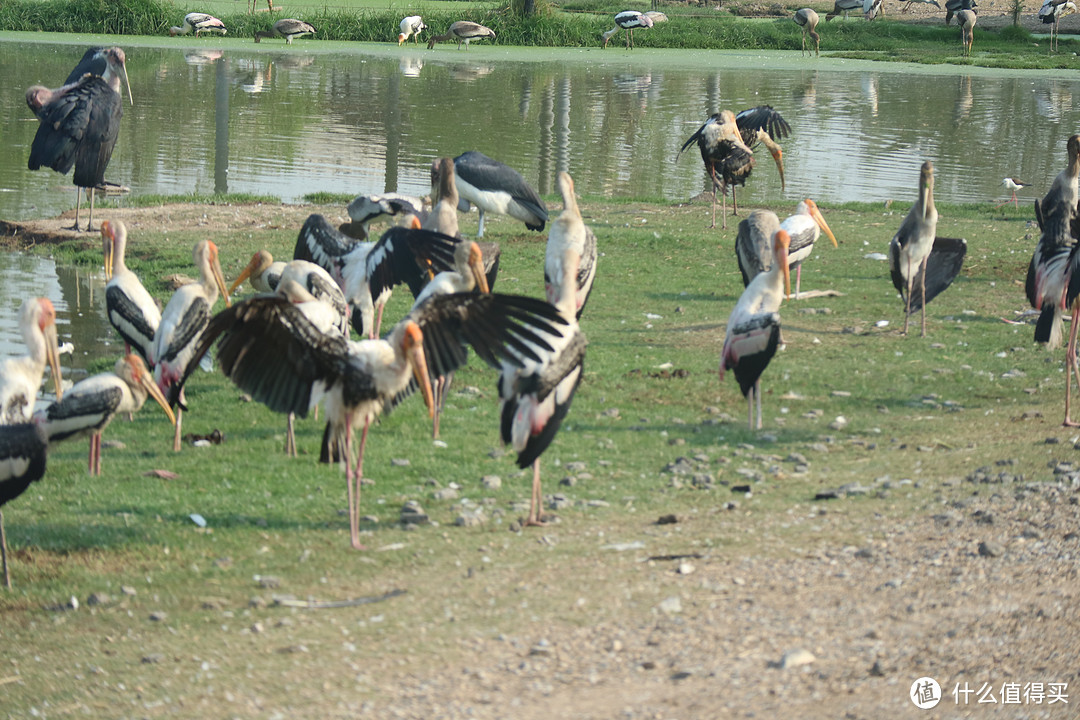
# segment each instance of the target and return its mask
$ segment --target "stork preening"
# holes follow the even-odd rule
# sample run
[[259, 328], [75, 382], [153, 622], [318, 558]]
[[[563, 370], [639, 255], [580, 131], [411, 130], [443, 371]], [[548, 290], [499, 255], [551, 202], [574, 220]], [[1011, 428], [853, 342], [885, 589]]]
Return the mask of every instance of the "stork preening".
[[595, 234], [583, 221], [575, 194], [573, 180], [568, 173], [560, 171], [557, 176], [557, 184], [565, 209], [551, 224], [546, 247], [544, 274], [546, 295], [549, 303], [556, 305], [568, 291], [563, 288], [567, 271], [563, 266], [571, 257], [576, 264], [576, 271], [574, 295], [574, 317], [579, 319], [590, 294], [596, 273], [598, 252]]
[[634, 29], [642, 28], [646, 29], [654, 27], [654, 20], [647, 14], [634, 10], [626, 10], [617, 13], [614, 18], [616, 27], [602, 33], [603, 47], [606, 48], [610, 39], [621, 30], [626, 30], [626, 49], [633, 49], [633, 33]]
[[750, 430], [762, 429], [760, 378], [778, 348], [780, 339], [780, 317], [777, 311], [785, 295], [790, 295], [790, 277], [788, 259], [789, 235], [778, 227], [772, 234], [772, 262], [769, 268], [753, 278], [738, 300], [728, 319], [725, 338], [720, 360], [719, 377], [722, 383], [726, 369], [732, 370], [748, 403], [748, 424]]
[[961, 28], [962, 46], [964, 56], [970, 56], [973, 43], [973, 33], [977, 18], [976, 13], [972, 10], [961, 10], [956, 15], [958, 24]]
[[162, 314], [162, 318], [155, 335], [153, 348], [154, 378], [171, 407], [177, 408], [173, 449], [179, 452], [184, 404], [182, 391], [183, 381], [199, 358], [194, 353], [211, 317], [211, 311], [220, 293], [225, 299], [226, 305], [231, 304], [220, 266], [217, 246], [209, 240], [202, 240], [194, 246], [193, 259], [201, 280], [181, 287], [171, 297]]
[[[348, 491], [350, 538], [353, 548], [362, 549], [359, 532], [359, 502], [364, 450], [370, 422], [419, 388], [430, 411], [433, 405], [430, 377], [451, 371], [465, 361], [461, 341], [469, 342], [480, 357], [491, 365], [505, 358], [537, 359], [544, 348], [532, 344], [538, 333], [558, 334], [557, 327], [566, 322], [547, 302], [515, 296], [459, 294], [433, 297], [414, 310], [383, 339], [354, 342], [320, 333], [297, 307], [284, 298], [265, 295], [248, 299], [214, 317], [199, 347], [202, 353], [218, 338], [218, 358], [223, 372], [239, 387], [275, 412], [305, 414], [324, 393], [328, 421], [321, 450], [325, 458], [345, 460]], [[355, 467], [351, 460], [354, 429], [363, 426]]]
[[826, 22], [843, 13], [845, 21], [848, 16], [848, 12], [852, 10], [862, 10], [863, 6], [863, 0], [834, 0], [834, 5], [833, 10], [826, 14]]
[[418, 44], [418, 39], [421, 32], [427, 27], [423, 22], [421, 16], [417, 15], [409, 16], [402, 19], [399, 26], [400, 32], [397, 39], [399, 47], [404, 42], [411, 38], [415, 44]]
[[121, 79], [126, 87], [131, 101], [131, 93], [127, 78], [125, 53], [119, 47], [105, 49], [91, 48], [75, 70], [86, 69], [84, 73], [70, 76], [64, 86], [52, 91], [40, 86], [30, 87], [26, 94], [27, 102], [41, 122], [31, 146], [28, 164], [30, 170], [48, 167], [64, 175], [74, 167], [73, 181], [77, 188], [77, 203], [75, 224], [72, 229], [79, 230], [82, 188], [87, 190], [90, 206], [87, 230], [91, 230], [96, 186], [103, 184], [105, 170], [110, 160], [118, 135], [123, 109], [120, 91]]
[[43, 297], [25, 299], [21, 306], [19, 324], [21, 332], [29, 352], [28, 356], [8, 358], [0, 361], [0, 425], [28, 422], [33, 415], [35, 400], [40, 390], [46, 364], [50, 368], [57, 398], [62, 397], [62, 382], [60, 370], [55, 308], [51, 301]]
[[508, 215], [523, 222], [529, 230], [542, 231], [549, 217], [546, 205], [535, 189], [514, 169], [477, 151], [468, 151], [453, 159], [456, 188], [459, 198], [476, 206], [479, 211], [479, 224], [477, 237], [484, 237], [485, 213]]
[[268, 38], [283, 37], [290, 46], [294, 38], [316, 33], [316, 29], [308, 23], [297, 19], [286, 18], [278, 20], [274, 23], [270, 31], [256, 31], [254, 34], [254, 40], [257, 44], [263, 38]]
[[1050, 188], [1040, 203], [1036, 207], [1036, 214], [1039, 218], [1053, 214], [1059, 210], [1059, 206], [1067, 213], [1070, 218], [1075, 216], [1080, 208], [1080, 134], [1069, 136], [1067, 143], [1067, 167], [1057, 175], [1052, 183]]
[[807, 53], [806, 42], [807, 35], [809, 35], [814, 44], [814, 49], [815, 55], [820, 56], [820, 35], [816, 32], [816, 28], [819, 22], [818, 14], [811, 8], [804, 8], [797, 11], [793, 18], [795, 23], [802, 28], [802, 53]]
[[1038, 15], [1043, 24], [1051, 24], [1050, 43], [1051, 52], [1056, 51], [1058, 47], [1058, 23], [1060, 19], [1077, 11], [1077, 5], [1071, 0], [1045, 0], [1040, 8]]
[[105, 274], [108, 281], [105, 287], [106, 299], [106, 310], [109, 321], [125, 342], [125, 355], [134, 349], [149, 366], [154, 364], [152, 352], [155, 334], [161, 320], [161, 311], [136, 274], [126, 267], [125, 260], [127, 232], [125, 224], [121, 221], [111, 222], [107, 220], [101, 223], [101, 231], [105, 253]]
[[496, 37], [495, 32], [487, 27], [471, 21], [458, 21], [451, 24], [446, 33], [439, 35], [434, 35], [430, 37], [427, 45], [428, 49], [433, 49], [436, 43], [451, 40], [457, 40], [457, 49], [460, 49], [463, 42], [467, 51], [471, 41], [489, 38], [494, 41]]
[[785, 183], [781, 148], [774, 140], [786, 138], [791, 132], [790, 126], [776, 110], [767, 105], [742, 110], [737, 116], [728, 109], [709, 117], [701, 127], [687, 139], [680, 149], [677, 157], [693, 143], [697, 143], [704, 164], [712, 180], [712, 223], [709, 227], [715, 227], [715, 205], [717, 189], [723, 197], [722, 222], [726, 230], [726, 188], [731, 187], [733, 202], [733, 215], [738, 215], [735, 186], [744, 185], [754, 165], [753, 149], [759, 141], [766, 146], [776, 163], [783, 188]]
[[959, 273], [966, 251], [964, 239], [936, 238], [937, 213], [933, 197], [934, 169], [931, 161], [925, 161], [920, 169], [919, 196], [889, 244], [889, 256], [892, 281], [906, 303], [903, 334], [907, 334], [910, 315], [917, 310], [921, 311], [921, 336], [926, 337], [925, 305], [948, 287]]
[[31, 483], [40, 480], [45, 473], [47, 461], [48, 438], [44, 429], [39, 423], [29, 422], [0, 425], [0, 559], [2, 563], [4, 587], [8, 588], [12, 587], [7, 557], [7, 547], [2, 508], [5, 504], [19, 496], [28, 489]]
[[349, 203], [347, 210], [351, 222], [338, 228], [342, 232], [357, 240], [367, 240], [370, 223], [384, 217], [397, 219], [397, 225], [410, 226], [412, 217], [416, 217], [422, 223], [431, 208], [421, 198], [395, 193], [385, 193], [363, 196], [358, 196]]
[[226, 34], [227, 30], [223, 22], [219, 19], [209, 14], [196, 12], [192, 12], [185, 15], [183, 22], [181, 26], [174, 26], [169, 29], [170, 36], [185, 35], [193, 31], [195, 37], [199, 37], [200, 33], [204, 32]]
[[1018, 198], [1016, 192], [1031, 184], [1014, 177], [1007, 177], [1002, 180], [1002, 184], [1011, 194], [1010, 198], [994, 206], [995, 209], [1012, 202], [1013, 202], [1018, 210]]
[[946, 14], [945, 21], [947, 25], [951, 23], [952, 18], [961, 10], [974, 10], [977, 6], [976, 0], [946, 0], [945, 4]]
[[34, 421], [44, 425], [51, 443], [77, 437], [90, 436], [88, 467], [90, 475], [101, 475], [101, 433], [118, 413], [131, 414], [140, 410], [149, 396], [161, 406], [171, 423], [176, 423], [176, 417], [143, 360], [133, 352], [116, 361], [113, 372], [95, 375], [74, 384], [63, 397], [35, 414]]

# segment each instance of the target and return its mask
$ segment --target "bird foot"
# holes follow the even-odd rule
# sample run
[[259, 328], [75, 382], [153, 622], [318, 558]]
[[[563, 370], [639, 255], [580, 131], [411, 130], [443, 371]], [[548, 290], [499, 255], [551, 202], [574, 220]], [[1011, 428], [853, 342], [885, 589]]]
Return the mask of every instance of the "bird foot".
[[355, 539], [351, 541], [351, 547], [356, 550], [360, 551], [364, 551], [368, 550], [367, 546], [359, 542], [360, 541]]
[[521, 521], [522, 526], [525, 527], [533, 526], [534, 527], [546, 527], [549, 523], [542, 519], [537, 519], [529, 518]]
[[1066, 417], [1062, 424], [1063, 427], [1069, 427], [1071, 428], [1080, 427], [1080, 422], [1073, 421], [1068, 417]]

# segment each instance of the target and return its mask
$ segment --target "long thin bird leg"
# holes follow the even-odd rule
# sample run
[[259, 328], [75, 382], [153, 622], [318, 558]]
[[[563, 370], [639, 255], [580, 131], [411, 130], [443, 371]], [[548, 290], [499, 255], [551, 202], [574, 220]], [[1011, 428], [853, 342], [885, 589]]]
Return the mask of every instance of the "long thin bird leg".
[[1077, 312], [1080, 308], [1080, 303], [1073, 303], [1072, 316], [1066, 354], [1066, 372], [1065, 417], [1063, 427], [1078, 427], [1080, 424], [1071, 420], [1071, 386], [1074, 374], [1077, 380], [1078, 386], [1080, 388], [1080, 369], [1077, 358], [1077, 336], [1080, 325], [1077, 316]]
[[295, 436], [294, 432], [295, 420], [295, 414], [290, 412], [287, 417], [287, 427], [286, 450], [287, 456], [296, 458], [297, 454]]
[[89, 197], [89, 217], [86, 229], [88, 231], [92, 231], [92, 225], [95, 195], [95, 187], [91, 187], [87, 190]]
[[100, 476], [101, 472], [101, 432], [96, 432], [91, 437], [91, 459], [92, 466], [90, 470], [91, 475]]
[[81, 187], [77, 186], [77, 196], [76, 215], [75, 222], [73, 226], [67, 229], [78, 231], [80, 230], [79, 222], [80, 218], [81, 203], [82, 191]]
[[709, 166], [712, 183], [712, 219], [710, 229], [715, 229], [715, 207], [717, 196], [717, 183], [715, 175], [715, 168], [711, 163]]
[[746, 397], [748, 405], [748, 429], [752, 431], [754, 428], [754, 422], [753, 401], [754, 389], [752, 386]]
[[737, 216], [738, 214], [737, 202], [736, 193], [736, 186], [732, 185], [733, 211], [733, 216]]
[[362, 432], [354, 479], [355, 487], [355, 505], [353, 519], [354, 526], [353, 531], [353, 547], [358, 550], [368, 549], [359, 542], [359, 505], [362, 481], [363, 477], [363, 459], [371, 418], [369, 417], [365, 419], [363, 431]]
[[369, 337], [369, 339], [377, 339], [381, 330], [381, 323], [385, 304], [383, 303], [378, 304], [376, 319], [372, 333]]
[[529, 515], [524, 524], [526, 526], [544, 526], [548, 524], [541, 519], [542, 494], [541, 490], [540, 469], [540, 461], [538, 457], [533, 464], [533, 468], [534, 472]]
[[759, 430], [763, 428], [762, 420], [761, 397], [761, 382], [760, 378], [755, 383], [754, 392], [757, 408], [757, 429]]
[[483, 208], [478, 208], [479, 212], [479, 221], [477, 237], [481, 239], [484, 235], [484, 229], [485, 213]]
[[795, 298], [799, 299], [800, 294], [801, 282], [801, 262], [796, 269], [796, 283]]
[[175, 414], [176, 416], [176, 422], [173, 447], [174, 452], [179, 452], [181, 449], [181, 432], [183, 409], [178, 407]]
[[6, 535], [4, 529], [3, 516], [2, 509], [0, 509], [0, 560], [2, 563], [4, 586], [9, 589], [12, 587], [7, 559], [7, 554]]
[[352, 442], [351, 418], [346, 417], [345, 442], [345, 460], [348, 506], [350, 537], [350, 543], [354, 549], [359, 549], [358, 520], [354, 522], [358, 502], [354, 496], [353, 473], [353, 467], [351, 458]]
[[923, 261], [920, 267], [921, 281], [921, 296], [922, 300], [921, 315], [921, 337], [926, 337], [926, 301], [925, 280], [929, 255]]
[[911, 261], [909, 257], [908, 264], [908, 270], [907, 293], [905, 313], [905, 319], [903, 333], [906, 337], [908, 330], [910, 311], [911, 297], [913, 286], [913, 279], [911, 275]]

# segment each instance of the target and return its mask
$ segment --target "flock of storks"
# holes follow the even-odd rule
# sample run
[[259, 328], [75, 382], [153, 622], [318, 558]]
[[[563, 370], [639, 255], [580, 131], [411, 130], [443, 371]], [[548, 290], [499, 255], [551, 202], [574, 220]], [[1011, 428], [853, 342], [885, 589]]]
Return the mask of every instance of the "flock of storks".
[[[430, 200], [394, 194], [358, 197], [347, 207], [351, 221], [335, 229], [322, 215], [311, 215], [300, 230], [291, 262], [275, 262], [267, 251], [257, 252], [230, 288], [226, 288], [215, 243], [203, 239], [192, 251], [200, 279], [177, 290], [162, 310], [124, 262], [128, 231], [121, 221], [101, 222], [108, 318], [126, 344], [115, 368], [62, 390], [54, 307], [45, 297], [25, 300], [19, 318], [29, 355], [0, 361], [0, 508], [44, 475], [49, 445], [73, 437], [90, 436], [89, 472], [101, 473], [101, 432], [117, 414], [134, 414], [152, 397], [175, 426], [174, 450], [180, 450], [185, 384], [216, 342], [220, 370], [255, 400], [289, 417], [286, 450], [294, 455], [293, 418], [324, 406], [326, 419], [319, 460], [345, 464], [351, 545], [360, 550], [359, 505], [365, 445], [371, 421], [418, 390], [430, 412], [435, 438], [451, 374], [467, 360], [467, 346], [498, 373], [500, 438], [517, 452], [518, 466], [534, 470], [528, 525], [542, 524], [539, 458], [558, 431], [582, 377], [586, 341], [578, 323], [596, 273], [596, 237], [583, 221], [570, 175], [561, 171], [556, 180], [565, 209], [550, 223], [544, 269], [545, 299], [492, 293], [499, 262], [499, 245], [462, 239], [457, 214], [475, 204], [480, 210], [478, 237], [484, 236], [485, 212], [510, 215], [539, 232], [550, 222], [544, 201], [515, 170], [476, 151], [432, 162]], [[801, 293], [801, 267], [821, 233], [838, 242], [815, 203], [808, 198], [783, 222], [771, 211], [755, 210], [739, 223], [736, 252], [745, 287], [728, 320], [719, 373], [732, 370], [747, 401], [750, 428], [762, 428], [760, 378], [782, 341], [778, 309], [790, 290], [790, 270], [796, 268], [796, 298]], [[127, 83], [124, 52], [118, 48], [90, 48], [60, 88], [30, 87], [25, 99], [41, 123], [30, 150], [29, 169], [75, 170], [75, 183], [89, 194], [91, 230], [94, 190], [101, 187], [122, 112], [121, 81]], [[1067, 142], [1068, 164], [1035, 208], [1042, 233], [1029, 269], [1026, 294], [1040, 315], [1034, 339], [1054, 347], [1062, 342], [1061, 310], [1074, 306], [1068, 353], [1069, 374], [1080, 382], [1076, 348], [1080, 295], [1078, 238], [1080, 234], [1080, 134]], [[925, 305], [950, 285], [963, 266], [965, 240], [937, 237], [931, 162], [920, 169], [917, 200], [889, 245], [891, 277], [905, 304], [905, 335], [911, 314], [922, 311], [921, 332], [926, 335]], [[678, 152], [696, 143], [712, 184], [713, 227], [718, 190], [724, 199], [722, 219], [726, 228], [726, 197], [745, 182], [755, 164], [754, 147], [766, 146], [784, 183], [781, 141], [792, 129], [776, 110], [765, 104], [736, 114], [726, 109], [709, 117]], [[394, 286], [405, 283], [416, 299], [409, 313], [380, 338], [383, 309]], [[46, 364], [56, 386], [56, 402], [35, 410]], [[367, 240], [369, 223], [382, 217], [394, 223], [376, 242]], [[417, 16], [403, 21], [399, 44], [425, 28]], [[233, 305], [229, 297], [246, 279], [259, 294]], [[5, 584], [10, 586], [2, 513], [0, 535]], [[199, 18], [188, 16], [179, 32], [200, 30]], [[360, 447], [353, 453], [354, 433], [361, 429]], [[227, 309], [211, 312], [220, 295]], [[1066, 391], [1066, 424], [1073, 425]], [[1024, 184], [1005, 179], [1013, 191]]]

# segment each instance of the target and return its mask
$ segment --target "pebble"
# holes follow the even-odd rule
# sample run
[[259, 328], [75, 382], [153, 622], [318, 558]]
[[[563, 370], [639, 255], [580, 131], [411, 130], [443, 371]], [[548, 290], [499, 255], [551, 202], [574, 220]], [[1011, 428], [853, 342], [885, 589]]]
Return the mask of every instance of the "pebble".
[[989, 557], [999, 557], [1005, 554], [1005, 548], [999, 543], [992, 541], [984, 541], [979, 543], [978, 548], [978, 552], [980, 556]]
[[486, 517], [482, 510], [477, 509], [476, 511], [464, 512], [455, 519], [455, 525], [461, 527], [474, 527], [482, 525], [486, 522]]
[[409, 459], [405, 458], [391, 458], [391, 465], [394, 467], [407, 467], [411, 464]]
[[559, 482], [559, 486], [573, 487], [577, 485], [577, 478], [573, 476], [568, 476], [562, 478]]
[[661, 612], [668, 615], [681, 613], [682, 611], [681, 599], [677, 596], [671, 596], [660, 602], [656, 607]]
[[281, 579], [275, 576], [265, 575], [267, 576], [259, 575], [255, 575], [254, 579], [261, 589], [278, 589], [281, 585]]
[[564, 469], [568, 472], [573, 473], [579, 473], [585, 471], [587, 468], [587, 463], [580, 461], [572, 461], [574, 462], [569, 462], [564, 465]]
[[688, 575], [693, 573], [696, 569], [694, 565], [690, 563], [684, 562], [679, 564], [677, 571], [679, 575]]
[[502, 483], [501, 477], [497, 475], [486, 475], [481, 478], [481, 483], [485, 489], [496, 490], [501, 489]]
[[460, 494], [456, 489], [450, 487], [436, 490], [432, 495], [435, 500], [444, 501], [454, 500], [459, 498]]
[[422, 509], [418, 502], [414, 500], [411, 500], [406, 502], [400, 510], [399, 519], [402, 524], [409, 525], [421, 525], [430, 524], [430, 518]]
[[149, 618], [151, 621], [158, 622], [162, 622], [166, 620], [168, 616], [166, 612], [162, 611], [155, 611], [149, 614]]
[[801, 666], [811, 664], [817, 659], [810, 651], [800, 648], [785, 652], [778, 664], [781, 669], [790, 669]]
[[136, 596], [137, 593], [135, 588], [124, 584], [121, 588], [121, 593], [126, 596], [132, 596], [130, 597]]
[[158, 664], [164, 660], [164, 655], [160, 653], [154, 653], [143, 656], [140, 661], [144, 664]]
[[105, 593], [92, 593], [88, 597], [86, 601], [87, 606], [97, 606], [107, 604], [112, 600], [109, 595]]

